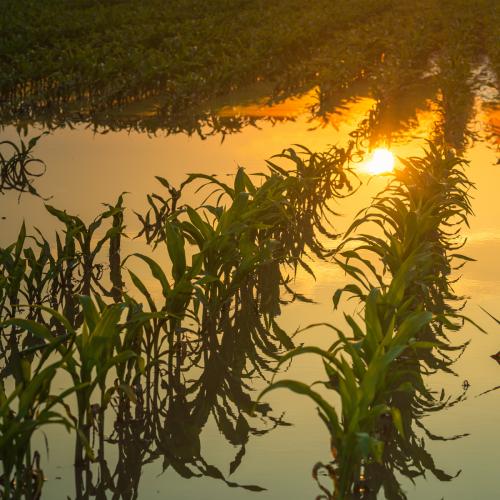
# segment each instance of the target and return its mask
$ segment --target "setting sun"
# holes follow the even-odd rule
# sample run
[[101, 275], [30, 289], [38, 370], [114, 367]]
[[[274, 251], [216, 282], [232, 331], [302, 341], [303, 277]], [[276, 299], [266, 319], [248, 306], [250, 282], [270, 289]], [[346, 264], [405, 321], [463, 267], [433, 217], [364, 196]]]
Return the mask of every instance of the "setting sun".
[[376, 148], [372, 153], [370, 157], [363, 165], [363, 171], [370, 174], [375, 175], [389, 172], [393, 171], [395, 162], [394, 154], [385, 148]]

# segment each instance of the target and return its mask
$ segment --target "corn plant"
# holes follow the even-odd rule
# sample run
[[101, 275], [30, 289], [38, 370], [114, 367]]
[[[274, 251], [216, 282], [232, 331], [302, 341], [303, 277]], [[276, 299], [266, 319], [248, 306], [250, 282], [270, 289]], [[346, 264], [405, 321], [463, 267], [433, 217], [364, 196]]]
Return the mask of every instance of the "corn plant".
[[[137, 353], [137, 346], [141, 344], [135, 339], [141, 332], [141, 324], [148, 319], [142, 315], [130, 319], [122, 326], [119, 322], [127, 305], [121, 303], [107, 306], [100, 302], [99, 309], [87, 296], [81, 296], [80, 301], [83, 314], [83, 323], [80, 331], [75, 330], [68, 319], [53, 309], [43, 307], [44, 311], [60, 322], [70, 343], [59, 341], [47, 326], [28, 319], [13, 319], [8, 322], [28, 331], [52, 345], [57, 345], [57, 350], [62, 358], [60, 365], [70, 376], [74, 386], [81, 388], [76, 392], [77, 408], [77, 429], [78, 435], [74, 463], [81, 464], [83, 460], [82, 453], [84, 445], [87, 449], [87, 453], [92, 455], [89, 445], [89, 433], [93, 423], [92, 401], [97, 388], [99, 392], [99, 413], [102, 419], [105, 409], [115, 391], [122, 391], [130, 397], [134, 398], [133, 392], [128, 383], [130, 378], [124, 369], [133, 358], [139, 370], [141, 366]], [[113, 368], [116, 375], [116, 381], [109, 386], [109, 378]]]
[[[38, 232], [34, 235], [28, 235], [23, 223], [16, 242], [2, 250], [0, 263], [6, 290], [10, 290], [7, 296], [2, 294], [3, 308], [13, 308], [23, 300], [30, 304], [46, 304], [56, 308], [61, 307], [68, 317], [76, 314], [73, 310], [75, 305], [70, 298], [77, 293], [88, 294], [93, 290], [104, 296], [112, 296], [117, 300], [122, 286], [120, 272], [120, 239], [123, 232], [123, 199], [121, 195], [115, 205], [107, 205], [108, 209], [101, 214], [87, 227], [81, 219], [48, 205], [46, 207], [49, 213], [65, 224], [64, 239], [56, 232], [56, 252], [52, 254], [50, 242]], [[96, 261], [104, 245], [109, 243], [109, 260], [111, 291], [107, 290], [101, 282], [104, 265]], [[96, 240], [96, 233], [107, 218], [112, 220], [111, 227], [107, 229], [104, 236]], [[33, 242], [33, 247], [27, 244]]]
[[277, 388], [285, 388], [312, 398], [319, 407], [319, 414], [330, 433], [332, 452], [336, 465], [330, 472], [335, 484], [335, 498], [348, 498], [354, 493], [364, 463], [382, 460], [384, 441], [373, 432], [381, 419], [388, 414], [400, 434], [404, 432], [399, 408], [387, 404], [390, 391], [407, 390], [400, 372], [394, 370], [394, 362], [406, 349], [417, 349], [420, 345], [416, 338], [420, 330], [431, 321], [431, 314], [423, 310], [411, 312], [396, 328], [398, 316], [404, 313], [391, 300], [393, 294], [400, 294], [404, 284], [400, 280], [385, 295], [374, 289], [366, 299], [364, 325], [360, 326], [350, 315], [346, 317], [351, 329], [352, 338], [348, 338], [341, 330], [335, 329], [340, 338], [327, 352], [315, 347], [301, 347], [285, 355], [281, 363], [304, 353], [314, 353], [325, 359], [325, 367], [329, 380], [328, 384], [340, 397], [342, 412], [338, 413], [335, 408], [307, 384], [290, 380], [283, 380], [271, 384], [261, 395]]
[[[249, 318], [256, 317], [249, 309], [246, 313], [244, 307], [254, 307], [246, 298], [255, 292], [265, 322], [264, 329], [258, 323], [247, 331], [253, 336], [258, 335], [260, 345], [270, 350], [268, 354], [275, 350], [267, 340], [270, 328], [276, 340], [288, 348], [293, 345], [273, 319], [280, 311], [280, 285], [290, 291], [289, 279], [279, 267], [283, 264], [294, 270], [299, 266], [312, 273], [304, 257], [309, 251], [323, 258], [329, 253], [319, 239], [318, 234], [335, 237], [328, 229], [327, 215], [335, 215], [326, 201], [347, 195], [353, 189], [349, 180], [349, 163], [352, 149], [333, 148], [324, 154], [317, 154], [299, 146], [299, 152], [289, 149], [268, 162], [270, 173], [265, 175], [261, 184], [255, 184], [242, 168], [238, 170], [232, 186], [221, 181], [214, 176], [191, 174], [178, 191], [171, 187], [165, 179], [158, 179], [169, 192], [169, 197], [150, 196], [148, 200], [151, 208], [144, 216], [139, 215], [147, 240], [156, 244], [164, 240], [173, 247], [179, 233], [196, 249], [199, 267], [198, 271], [203, 284], [196, 289], [194, 308], [203, 311], [201, 322], [203, 334], [214, 341], [217, 330], [222, 324], [225, 329], [239, 316]], [[203, 182], [212, 190], [198, 210], [180, 205], [182, 191], [192, 184]], [[294, 166], [290, 169], [280, 167], [277, 160], [288, 160]], [[244, 322], [240, 321], [240, 328], [244, 329]], [[303, 297], [292, 292], [294, 297]]]
[[[51, 385], [57, 371], [61, 369], [64, 359], [50, 364], [46, 364], [47, 353], [35, 365], [29, 356], [18, 354], [13, 380], [14, 386], [9, 392], [3, 379], [0, 385], [0, 459], [4, 473], [1, 478], [2, 498], [39, 498], [43, 482], [43, 475], [37, 464], [38, 453], [33, 453], [31, 442], [34, 432], [54, 424], [63, 425], [68, 431], [74, 427], [74, 423], [65, 400], [70, 394], [81, 389], [81, 385], [72, 387], [59, 394], [52, 394]], [[54, 344], [50, 345], [47, 352], [56, 350], [57, 339]], [[57, 407], [61, 407], [62, 411], [57, 411]]]
[[[388, 437], [384, 427], [384, 418], [398, 430], [404, 444], [416, 412], [428, 411], [456, 403], [448, 401], [434, 402], [434, 395], [425, 387], [423, 376], [429, 370], [443, 369], [450, 371], [451, 358], [436, 355], [450, 350], [444, 329], [458, 330], [453, 320], [459, 317], [447, 300], [457, 300], [450, 283], [451, 262], [469, 260], [455, 251], [462, 245], [457, 240], [455, 226], [466, 222], [471, 210], [468, 194], [471, 185], [461, 170], [462, 160], [433, 144], [424, 159], [413, 159], [405, 162], [405, 169], [354, 223], [348, 231], [335, 259], [354, 281], [334, 294], [335, 307], [344, 291], [356, 295], [364, 303], [364, 329], [351, 316], [345, 317], [353, 333], [351, 339], [334, 326], [339, 338], [327, 352], [313, 347], [300, 348], [284, 356], [284, 361], [304, 353], [314, 353], [324, 357], [329, 386], [340, 396], [341, 414], [308, 384], [287, 380], [273, 383], [262, 395], [276, 388], [283, 387], [312, 398], [319, 407], [320, 415], [330, 431], [334, 461], [327, 469], [334, 482], [333, 498], [349, 498], [366, 490], [365, 468], [372, 470], [387, 457], [384, 444]], [[372, 222], [382, 231], [382, 237], [369, 233], [350, 235], [354, 230]], [[425, 459], [424, 464], [440, 478], [450, 478]], [[413, 408], [405, 422], [402, 418], [402, 408]], [[371, 254], [380, 259], [383, 265], [381, 271], [371, 259]], [[345, 360], [344, 355], [350, 356], [350, 364]], [[404, 470], [400, 461], [396, 466]]]
[[[28, 236], [23, 222], [16, 242], [5, 248], [0, 249], [0, 270], [1, 274], [0, 281], [0, 310], [2, 319], [13, 318], [23, 313], [29, 319], [34, 319], [38, 321], [43, 321], [43, 316], [39, 308], [26, 308], [26, 304], [50, 304], [50, 292], [55, 274], [54, 269], [54, 260], [48, 243], [45, 239]], [[0, 331], [0, 350], [8, 365], [8, 349], [12, 350], [18, 339], [14, 336], [9, 336], [7, 332], [7, 326], [1, 326]], [[26, 347], [31, 343], [38, 341], [31, 336], [26, 334], [22, 341], [22, 346]], [[8, 345], [6, 340], [10, 338], [12, 342]], [[29, 240], [33, 242], [34, 246], [28, 245]]]
[[[451, 274], [453, 268], [459, 269], [469, 258], [459, 252], [464, 242], [458, 235], [459, 226], [466, 223], [472, 211], [468, 192], [474, 187], [464, 174], [464, 160], [454, 155], [438, 142], [429, 144], [429, 149], [424, 157], [402, 160], [405, 168], [397, 173], [385, 192], [378, 196], [368, 211], [363, 211], [347, 232], [345, 240], [339, 248], [336, 261], [354, 281], [344, 289], [337, 291], [334, 297], [335, 307], [344, 292], [349, 292], [363, 299], [372, 286], [386, 287], [386, 275], [392, 280], [397, 272], [412, 259], [411, 278], [412, 285], [406, 293], [405, 300], [410, 300], [415, 306], [420, 304], [437, 316], [432, 328], [423, 331], [421, 340], [437, 342], [436, 348], [442, 356], [440, 362], [437, 356], [428, 357], [429, 369], [445, 369], [451, 360], [446, 352], [461, 351], [467, 344], [451, 346], [445, 330], [457, 330], [464, 319], [457, 312], [460, 308], [460, 298], [453, 293]], [[375, 231], [351, 235], [352, 231], [371, 226], [381, 231], [382, 237]], [[379, 259], [383, 267], [381, 272], [372, 264], [372, 257]], [[344, 249], [349, 244], [350, 250]]]
[[[22, 313], [26, 318], [42, 323], [48, 323], [49, 327], [62, 328], [52, 315], [46, 316], [39, 307], [26, 307], [34, 304], [46, 306], [60, 310], [76, 329], [82, 320], [81, 306], [75, 298], [75, 294], [94, 291], [119, 301], [123, 286], [121, 278], [120, 241], [123, 230], [123, 200], [120, 196], [115, 206], [108, 205], [107, 210], [93, 221], [87, 228], [81, 220], [47, 205], [48, 211], [66, 224], [65, 238], [56, 233], [56, 247], [54, 251], [47, 239], [38, 232], [29, 236], [23, 223], [16, 242], [0, 250], [0, 310], [3, 319], [15, 317]], [[9, 353], [15, 349], [15, 344], [8, 345], [7, 340], [15, 341], [15, 337], [7, 333], [8, 326], [2, 326], [0, 330], [0, 352], [5, 361], [5, 366], [9, 366]], [[109, 249], [110, 288], [106, 288], [106, 282], [102, 280], [104, 265], [96, 260], [101, 257], [103, 247], [108, 244]], [[111, 226], [104, 235], [96, 241], [95, 233], [107, 218], [112, 220]], [[27, 347], [31, 343], [37, 344], [36, 338], [29, 334], [23, 338], [23, 346]], [[66, 333], [61, 329], [60, 334]]]
[[[64, 240], [56, 233], [56, 243], [57, 255], [55, 259], [57, 277], [53, 279], [52, 296], [53, 305], [64, 303], [63, 311], [66, 317], [70, 318], [74, 323], [78, 317], [77, 303], [74, 299], [76, 294], [89, 295], [92, 291], [105, 296], [112, 294], [116, 300], [121, 288], [121, 279], [119, 273], [119, 259], [118, 255], [120, 237], [124, 229], [122, 225], [123, 214], [122, 195], [115, 206], [108, 205], [108, 209], [101, 214], [87, 226], [80, 218], [68, 214], [49, 205], [45, 205], [49, 213], [61, 221], [65, 225]], [[101, 281], [103, 270], [102, 264], [97, 263], [96, 259], [104, 245], [110, 242], [110, 258], [111, 278], [113, 286], [111, 293], [102, 286]], [[96, 239], [96, 234], [106, 219], [111, 219], [111, 226], [102, 237]]]

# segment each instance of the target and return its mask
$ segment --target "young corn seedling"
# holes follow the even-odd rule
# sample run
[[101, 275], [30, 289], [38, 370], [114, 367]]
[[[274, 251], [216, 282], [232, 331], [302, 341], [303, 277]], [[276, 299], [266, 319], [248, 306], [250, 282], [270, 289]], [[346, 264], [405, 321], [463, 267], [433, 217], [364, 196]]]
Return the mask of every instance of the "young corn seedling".
[[[77, 408], [77, 444], [75, 454], [75, 464], [83, 464], [83, 447], [87, 448], [87, 454], [92, 455], [89, 445], [90, 430], [93, 423], [93, 409], [92, 402], [95, 398], [95, 392], [98, 391], [98, 407], [101, 418], [113, 394], [118, 390], [133, 399], [133, 390], [126, 384], [124, 366], [134, 358], [140, 369], [141, 364], [138, 360], [137, 351], [130, 348], [138, 342], [130, 340], [137, 335], [142, 323], [150, 318], [141, 314], [138, 321], [130, 320], [122, 325], [120, 320], [126, 308], [125, 304], [104, 305], [101, 301], [98, 308], [89, 297], [81, 296], [80, 301], [83, 317], [83, 324], [78, 331], [74, 329], [69, 320], [55, 310], [43, 307], [44, 312], [52, 317], [61, 324], [68, 342], [63, 342], [51, 332], [47, 326], [28, 319], [14, 319], [9, 321], [18, 327], [28, 331], [52, 345], [57, 345], [57, 350], [62, 358], [60, 365], [69, 375], [74, 386], [80, 389], [76, 392]], [[116, 381], [110, 385], [110, 378], [114, 370]]]
[[334, 465], [329, 470], [335, 486], [334, 498], [345, 499], [356, 493], [357, 483], [365, 464], [382, 461], [384, 445], [383, 439], [374, 432], [381, 418], [388, 414], [399, 433], [404, 434], [399, 408], [390, 406], [388, 395], [395, 390], [405, 390], [394, 383], [403, 385], [402, 378], [395, 370], [394, 362], [406, 349], [418, 347], [418, 332], [431, 321], [431, 313], [419, 310], [411, 312], [396, 326], [404, 304], [393, 304], [391, 295], [402, 293], [395, 288], [405, 287], [401, 279], [386, 294], [374, 289], [366, 298], [364, 324], [360, 325], [350, 316], [345, 316], [351, 328], [352, 337], [348, 338], [341, 330], [333, 327], [340, 339], [327, 351], [314, 347], [300, 347], [283, 356], [281, 363], [302, 354], [311, 353], [322, 356], [329, 381], [326, 386], [336, 391], [340, 399], [340, 413], [322, 395], [307, 384], [290, 380], [283, 380], [271, 384], [261, 395], [277, 388], [286, 388], [309, 397], [318, 405], [320, 416], [330, 432]]

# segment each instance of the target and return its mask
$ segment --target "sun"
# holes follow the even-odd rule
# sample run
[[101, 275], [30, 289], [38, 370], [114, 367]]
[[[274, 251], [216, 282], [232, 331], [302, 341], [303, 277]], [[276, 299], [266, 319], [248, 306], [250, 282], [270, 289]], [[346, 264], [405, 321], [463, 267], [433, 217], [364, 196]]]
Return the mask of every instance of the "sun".
[[363, 171], [372, 175], [376, 175], [391, 172], [394, 170], [395, 160], [394, 156], [392, 152], [385, 148], [376, 148], [372, 153], [370, 158], [363, 165]]

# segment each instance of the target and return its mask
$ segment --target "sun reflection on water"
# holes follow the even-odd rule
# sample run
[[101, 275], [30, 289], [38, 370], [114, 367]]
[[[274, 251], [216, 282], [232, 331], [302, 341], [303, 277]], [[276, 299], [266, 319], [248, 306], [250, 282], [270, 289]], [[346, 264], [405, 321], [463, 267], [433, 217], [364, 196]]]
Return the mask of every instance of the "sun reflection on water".
[[378, 148], [373, 150], [370, 156], [367, 161], [363, 162], [360, 166], [361, 171], [368, 174], [375, 175], [391, 172], [394, 170], [395, 158], [392, 152], [385, 148]]

